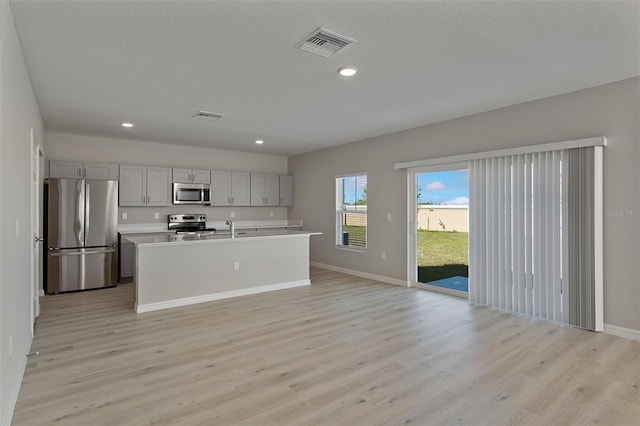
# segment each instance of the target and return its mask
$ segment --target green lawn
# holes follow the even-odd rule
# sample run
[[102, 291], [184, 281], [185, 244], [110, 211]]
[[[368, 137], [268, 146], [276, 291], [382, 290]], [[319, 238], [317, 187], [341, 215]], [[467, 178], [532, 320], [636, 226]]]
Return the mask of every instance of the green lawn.
[[455, 276], [461, 276], [468, 277], [468, 232], [463, 232], [434, 231], [418, 230], [418, 282], [429, 282]]
[[[468, 277], [468, 232], [435, 231], [418, 230], [418, 282], [429, 282], [455, 276], [461, 276]], [[343, 225], [343, 232], [349, 232], [349, 245], [353, 247], [366, 247], [366, 227]]]
[[357, 226], [343, 225], [343, 232], [349, 232], [349, 245], [356, 247], [366, 247], [366, 227], [362, 226]]

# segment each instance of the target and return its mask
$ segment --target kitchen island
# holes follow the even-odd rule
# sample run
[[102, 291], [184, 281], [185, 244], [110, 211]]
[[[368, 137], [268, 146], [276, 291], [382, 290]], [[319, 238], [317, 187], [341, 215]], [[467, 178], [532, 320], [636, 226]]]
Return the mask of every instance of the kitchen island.
[[135, 272], [136, 300], [135, 311], [139, 313], [276, 290], [309, 285], [309, 238], [320, 233], [286, 230], [239, 232], [232, 238], [228, 232], [208, 236], [178, 235], [131, 236], [126, 238], [136, 246], [136, 265]]

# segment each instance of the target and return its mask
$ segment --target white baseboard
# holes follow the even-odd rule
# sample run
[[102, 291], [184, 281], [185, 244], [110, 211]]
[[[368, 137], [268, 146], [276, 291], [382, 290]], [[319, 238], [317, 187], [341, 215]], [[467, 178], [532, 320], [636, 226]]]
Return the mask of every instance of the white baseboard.
[[[9, 398], [7, 406], [7, 411], [5, 414], [1, 424], [4, 426], [8, 426], [12, 424], [11, 423], [23, 379], [26, 368], [27, 360], [26, 354], [22, 359], [20, 366], [19, 365], [18, 377], [16, 381], [13, 385]], [[30, 344], [28, 350], [31, 346]]]
[[604, 324], [604, 333], [626, 338], [634, 340], [640, 341], [640, 330], [631, 329], [612, 325]]
[[154, 303], [149, 303], [140, 305], [136, 303], [135, 309], [137, 313], [141, 313], [189, 305], [230, 298], [255, 294], [310, 285], [310, 279], [301, 280], [274, 284], [243, 289], [229, 291], [198, 296], [184, 298]]
[[404, 287], [410, 287], [410, 281], [404, 281], [393, 278], [360, 271], [344, 268], [312, 261], [309, 265], [316, 267], [343, 273], [369, 279], [382, 282], [388, 284]]

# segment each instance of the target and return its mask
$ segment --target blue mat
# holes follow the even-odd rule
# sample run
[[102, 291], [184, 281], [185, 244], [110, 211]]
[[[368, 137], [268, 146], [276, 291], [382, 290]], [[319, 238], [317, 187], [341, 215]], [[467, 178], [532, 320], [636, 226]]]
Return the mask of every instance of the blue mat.
[[429, 285], [441, 287], [450, 289], [464, 292], [468, 292], [468, 277], [456, 276], [448, 278], [434, 281], [426, 283]]

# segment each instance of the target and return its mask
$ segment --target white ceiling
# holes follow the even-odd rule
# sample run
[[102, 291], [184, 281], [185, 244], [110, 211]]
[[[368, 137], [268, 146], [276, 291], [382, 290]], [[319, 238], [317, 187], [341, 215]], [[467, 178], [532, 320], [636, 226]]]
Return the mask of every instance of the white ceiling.
[[[616, 81], [640, 75], [640, 0], [579, 2], [533, 1], [470, 2], [384, 1], [12, 1], [11, 5], [26, 63], [46, 128], [53, 131], [274, 154], [292, 155]], [[297, 43], [321, 26], [355, 39], [357, 43], [327, 59], [295, 48]], [[225, 114], [219, 122], [191, 118], [199, 109]], [[357, 76], [347, 80], [337, 74], [338, 67], [351, 64], [359, 69]], [[121, 121], [132, 121], [137, 126], [128, 130], [119, 126]], [[266, 141], [261, 147], [252, 143], [257, 137]]]

